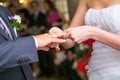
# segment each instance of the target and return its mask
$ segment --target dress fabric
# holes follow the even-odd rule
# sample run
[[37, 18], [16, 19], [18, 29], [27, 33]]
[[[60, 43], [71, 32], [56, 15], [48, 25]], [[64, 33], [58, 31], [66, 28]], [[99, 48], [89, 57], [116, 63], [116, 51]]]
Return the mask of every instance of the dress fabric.
[[[88, 71], [88, 76], [89, 80], [120, 80], [120, 51], [114, 49], [100, 42], [96, 41], [95, 41], [93, 45], [93, 50], [92, 55], [90, 59], [90, 61], [87, 67]], [[91, 26], [96, 26], [104, 30], [115, 34], [120, 35], [120, 5], [114, 5], [112, 6], [98, 10], [90, 8], [86, 14], [85, 19], [85, 24]]]

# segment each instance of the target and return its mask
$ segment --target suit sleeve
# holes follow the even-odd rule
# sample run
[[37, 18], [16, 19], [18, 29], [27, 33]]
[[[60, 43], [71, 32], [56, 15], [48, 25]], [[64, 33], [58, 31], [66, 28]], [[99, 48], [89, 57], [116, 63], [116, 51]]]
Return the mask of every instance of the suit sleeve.
[[7, 41], [2, 42], [0, 45], [0, 69], [8, 68], [13, 67], [14, 67], [30, 63], [37, 62], [38, 60], [37, 52], [34, 39], [31, 35], [30, 37], [19, 38], [15, 40]]

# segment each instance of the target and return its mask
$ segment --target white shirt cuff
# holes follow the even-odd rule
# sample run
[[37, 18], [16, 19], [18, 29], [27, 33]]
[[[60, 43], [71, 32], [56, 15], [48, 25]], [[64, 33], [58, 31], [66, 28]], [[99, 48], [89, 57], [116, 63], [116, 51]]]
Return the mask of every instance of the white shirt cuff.
[[33, 37], [35, 41], [36, 48], [38, 48], [38, 43], [37, 39], [33, 36]]

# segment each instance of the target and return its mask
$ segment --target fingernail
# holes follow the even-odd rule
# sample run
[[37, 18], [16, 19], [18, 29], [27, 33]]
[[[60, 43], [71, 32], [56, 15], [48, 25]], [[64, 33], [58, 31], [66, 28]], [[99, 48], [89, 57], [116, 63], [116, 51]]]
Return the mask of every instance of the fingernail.
[[60, 51], [60, 48], [56, 48], [56, 51]]
[[67, 40], [63, 40], [63, 42], [67, 42]]

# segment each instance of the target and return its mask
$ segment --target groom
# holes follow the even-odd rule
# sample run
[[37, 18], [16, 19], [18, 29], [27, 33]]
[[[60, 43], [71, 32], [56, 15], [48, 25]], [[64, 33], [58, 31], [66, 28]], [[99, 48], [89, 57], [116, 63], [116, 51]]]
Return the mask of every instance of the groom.
[[49, 50], [49, 46], [52, 44], [56, 44], [63, 43], [67, 40], [54, 38], [51, 35], [47, 34], [39, 35], [35, 36], [31, 36], [22, 38], [17, 38], [14, 30], [11, 26], [9, 22], [8, 16], [9, 17], [11, 16], [6, 8], [0, 6], [0, 80], [33, 80], [32, 73], [29, 66], [29, 63], [37, 62], [38, 61], [37, 50]]

